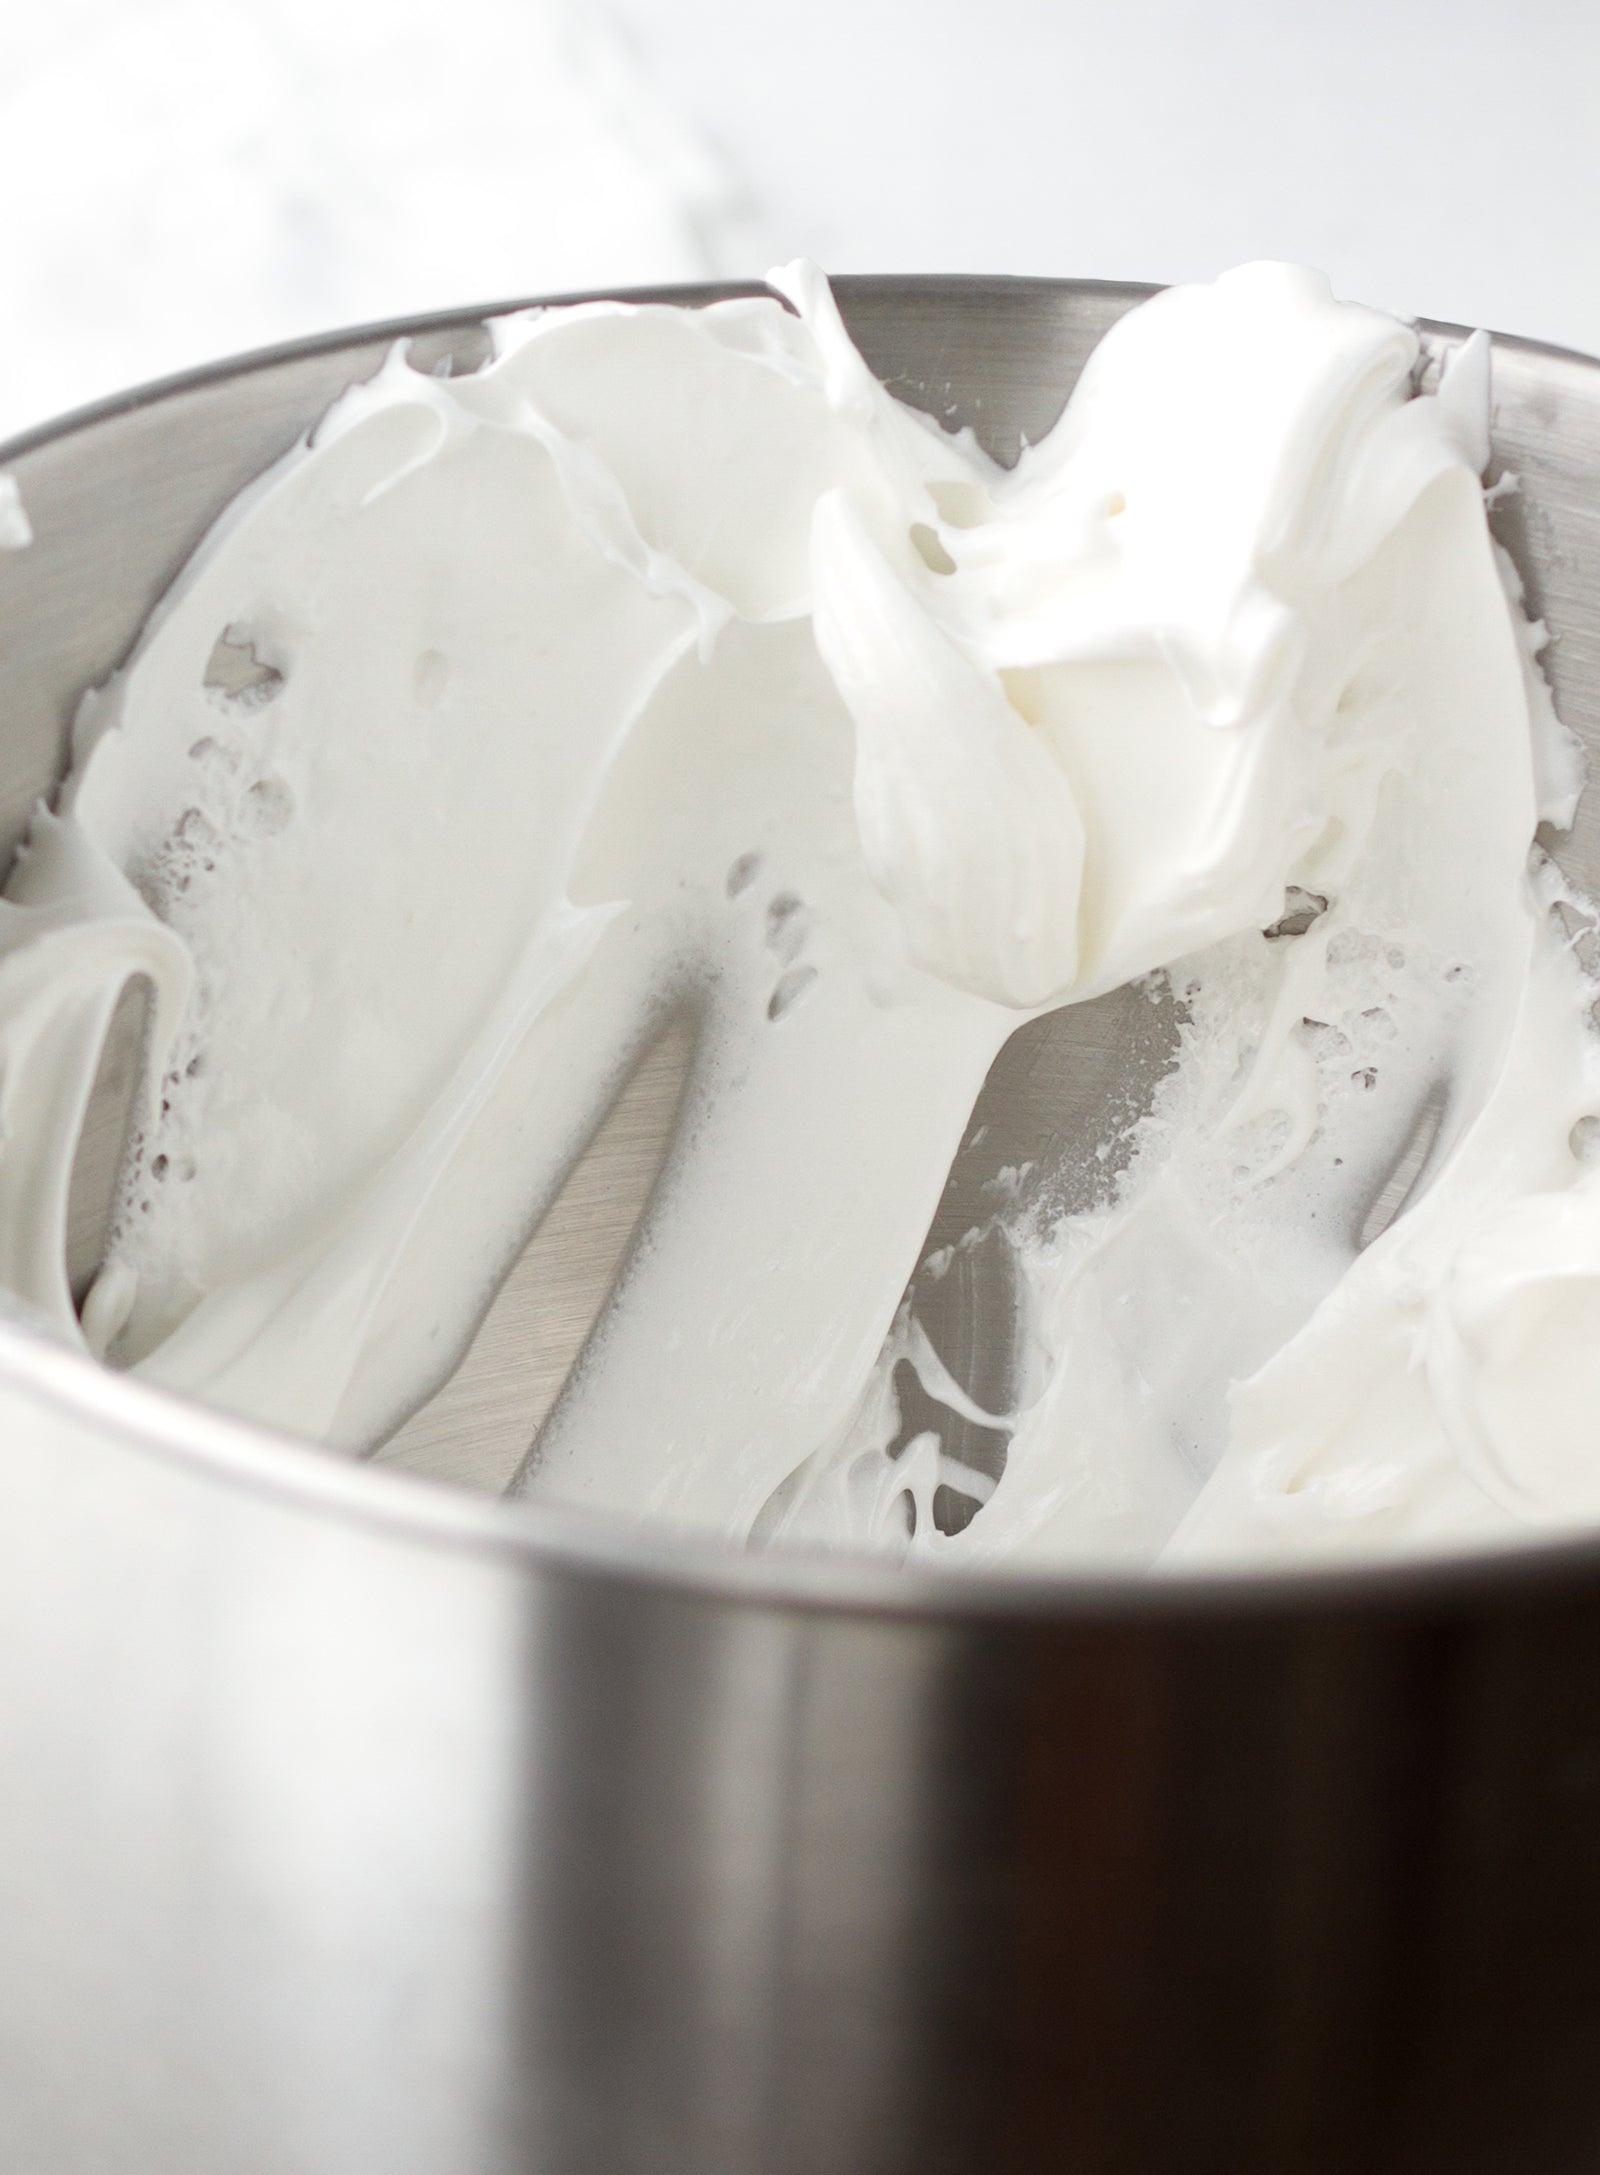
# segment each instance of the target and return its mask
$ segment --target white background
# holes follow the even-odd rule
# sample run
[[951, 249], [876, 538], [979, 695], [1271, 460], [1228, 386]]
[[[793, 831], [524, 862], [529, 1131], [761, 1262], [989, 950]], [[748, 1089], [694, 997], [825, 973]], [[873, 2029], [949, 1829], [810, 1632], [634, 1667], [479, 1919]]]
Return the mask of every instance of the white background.
[[1600, 350], [1600, 0], [1211, 0], [983, 0], [809, 0], [613, 0], [609, 10], [552, 0], [58, 0], [50, 10], [0, 9], [0, 433], [141, 378], [320, 327], [499, 296], [759, 270], [802, 251], [839, 270], [966, 269], [1158, 279], [1203, 277], [1253, 255], [1320, 263], [1344, 294]]
[[1395, 308], [1600, 348], [1600, 3], [1589, 0], [1064, 0], [815, 0], [807, 7], [711, 0], [616, 0], [659, 84], [725, 149], [783, 242], [842, 270], [963, 269], [1166, 280], [1207, 275], [1264, 254], [1317, 262], [1345, 292]]

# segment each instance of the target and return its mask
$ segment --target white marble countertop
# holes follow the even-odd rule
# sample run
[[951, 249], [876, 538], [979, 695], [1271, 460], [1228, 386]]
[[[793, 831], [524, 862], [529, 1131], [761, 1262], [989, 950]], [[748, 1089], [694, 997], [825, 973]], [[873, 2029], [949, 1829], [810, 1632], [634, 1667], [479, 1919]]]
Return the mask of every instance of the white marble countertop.
[[843, 270], [980, 270], [1165, 280], [1207, 276], [1253, 256], [1318, 263], [1343, 293], [1394, 308], [1600, 350], [1600, 8], [1591, 0], [1363, 0], [1297, 5], [1290, 0], [983, 0], [808, 0], [612, 0], [657, 83], [741, 174], [773, 243]]
[[1315, 262], [1351, 297], [1600, 351], [1600, 7], [1587, 0], [1114, 0], [808, 0], [450, 0], [69, 0], [48, 10], [0, 9], [0, 434], [141, 379], [313, 329], [498, 297], [736, 273], [804, 252], [834, 270], [973, 270], [1173, 280], [1265, 255]]

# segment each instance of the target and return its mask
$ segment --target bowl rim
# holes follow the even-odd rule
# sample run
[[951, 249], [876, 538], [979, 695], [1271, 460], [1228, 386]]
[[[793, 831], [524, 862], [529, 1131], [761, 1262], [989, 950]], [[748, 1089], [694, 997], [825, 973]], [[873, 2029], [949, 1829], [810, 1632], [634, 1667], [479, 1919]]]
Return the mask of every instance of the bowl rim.
[[[452, 332], [479, 330], [494, 320], [539, 310], [613, 301], [631, 306], [697, 307], [732, 299], [768, 299], [792, 309], [789, 299], [761, 279], [744, 279], [615, 286], [512, 298], [366, 322], [233, 352], [207, 362], [140, 382], [29, 425], [0, 441], [0, 470], [59, 439], [173, 397], [306, 358]], [[1120, 298], [1131, 307], [1163, 291], [1166, 283], [1014, 274], [935, 273], [849, 274], [830, 276], [829, 285], [840, 297], [884, 291], [906, 295], [989, 297], [1003, 307], [1008, 298], [1047, 295]], [[1493, 348], [1598, 369], [1600, 356], [1529, 337], [1489, 329]], [[1453, 322], [1389, 312], [1428, 340], [1456, 346], [1479, 328]]]
[[[71, 1425], [88, 1426], [113, 1446], [183, 1469], [191, 1476], [411, 1542], [486, 1557], [527, 1575], [588, 1578], [707, 1604], [732, 1602], [769, 1611], [951, 1623], [986, 1620], [1029, 1626], [1173, 1624], [1198, 1631], [1349, 1615], [1432, 1616], [1559, 1604], [1600, 1594], [1600, 1530], [1429, 1553], [1294, 1565], [1237, 1563], [1167, 1570], [960, 1568], [793, 1547], [752, 1553], [709, 1535], [605, 1517], [537, 1499], [497, 1497], [323, 1448], [109, 1369], [73, 1347], [17, 1300], [0, 1293], [0, 1383]], [[341, 328], [239, 352], [102, 397], [0, 442], [0, 470], [55, 442], [166, 400], [302, 360], [482, 328], [496, 318], [590, 302], [695, 306], [739, 298], [785, 299], [759, 279], [595, 289], [470, 305]], [[1144, 282], [975, 274], [851, 274], [831, 281], [843, 302], [866, 292], [993, 301], [1048, 295], [1141, 301], [1162, 290]], [[1493, 347], [1600, 372], [1600, 359], [1549, 343], [1492, 332]], [[1455, 346], [1470, 328], [1422, 317], [1408, 320], [1425, 339]]]

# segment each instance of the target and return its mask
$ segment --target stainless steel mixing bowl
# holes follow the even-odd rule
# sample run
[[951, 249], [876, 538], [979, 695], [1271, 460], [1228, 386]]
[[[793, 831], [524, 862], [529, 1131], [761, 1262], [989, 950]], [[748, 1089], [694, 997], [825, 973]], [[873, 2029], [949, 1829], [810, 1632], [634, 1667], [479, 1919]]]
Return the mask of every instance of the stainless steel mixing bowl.
[[[343, 1463], [112, 1377], [9, 1317], [0, 1332], [0, 2170], [10, 2175], [1284, 2175], [1305, 2171], [1589, 2175], [1600, 2163], [1600, 1544], [1589, 1538], [1500, 1560], [1230, 1581], [977, 1583], [842, 1561], [749, 1559]], [[38, 540], [0, 563], [0, 848], [59, 772], [74, 696], [111, 667], [217, 510], [407, 329], [424, 359], [470, 368], [485, 352], [480, 312], [305, 343], [114, 401], [9, 448]], [[901, 391], [1005, 450], [1048, 424], [1090, 345], [1140, 291], [1061, 282], [841, 281], [844, 310], [871, 363]], [[1504, 340], [1497, 344], [1497, 455], [1523, 482], [1496, 513], [1557, 636], [1549, 659], [1566, 719], [1600, 748], [1600, 364]], [[988, 1093], [997, 1122], [1026, 1138], [1051, 1127], [1085, 1064], [1118, 1065], [1114, 1016], [1014, 1045]], [[1600, 830], [1591, 809], [1566, 859], [1600, 880]]]

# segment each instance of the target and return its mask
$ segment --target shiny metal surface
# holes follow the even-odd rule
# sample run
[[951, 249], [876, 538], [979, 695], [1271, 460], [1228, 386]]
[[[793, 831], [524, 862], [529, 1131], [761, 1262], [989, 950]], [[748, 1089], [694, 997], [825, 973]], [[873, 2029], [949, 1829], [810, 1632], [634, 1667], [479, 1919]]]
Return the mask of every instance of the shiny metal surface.
[[[1586, 1541], [1498, 1562], [1234, 1583], [981, 1585], [841, 1563], [739, 1559], [342, 1464], [105, 1375], [8, 1318], [0, 1338], [0, 2168], [12, 2175], [977, 2175], [1298, 2175], [1298, 2171], [1589, 2175], [1600, 2142], [1600, 1546]], [[387, 346], [379, 333], [253, 360], [111, 406], [9, 449], [39, 541], [0, 567], [0, 817], [6, 841], [59, 769], [75, 695], [112, 665], [215, 512]], [[1089, 346], [1136, 291], [1028, 282], [841, 282], [841, 300], [870, 361], [901, 390], [1005, 449], [1045, 428]], [[1497, 513], [1557, 637], [1549, 659], [1566, 719], [1600, 748], [1600, 366], [1507, 341], [1497, 346], [1497, 453], [1525, 482]], [[682, 1070], [668, 1045], [618, 1109], [538, 1276], [568, 1309], [543, 1363], [553, 1382], [621, 1250]], [[1017, 1036], [985, 1094], [998, 1160], [1120, 1090], [1127, 1045], [1114, 1001]], [[514, 1309], [499, 1331], [498, 1378], [392, 1447], [413, 1463], [491, 1484], [531, 1422]], [[474, 315], [426, 328], [432, 357], [482, 355]], [[1568, 863], [1600, 878], [1600, 831], [1588, 810]], [[996, 1339], [978, 1297], [967, 1333], [973, 1367]], [[959, 1165], [942, 1215], [966, 1216]]]

